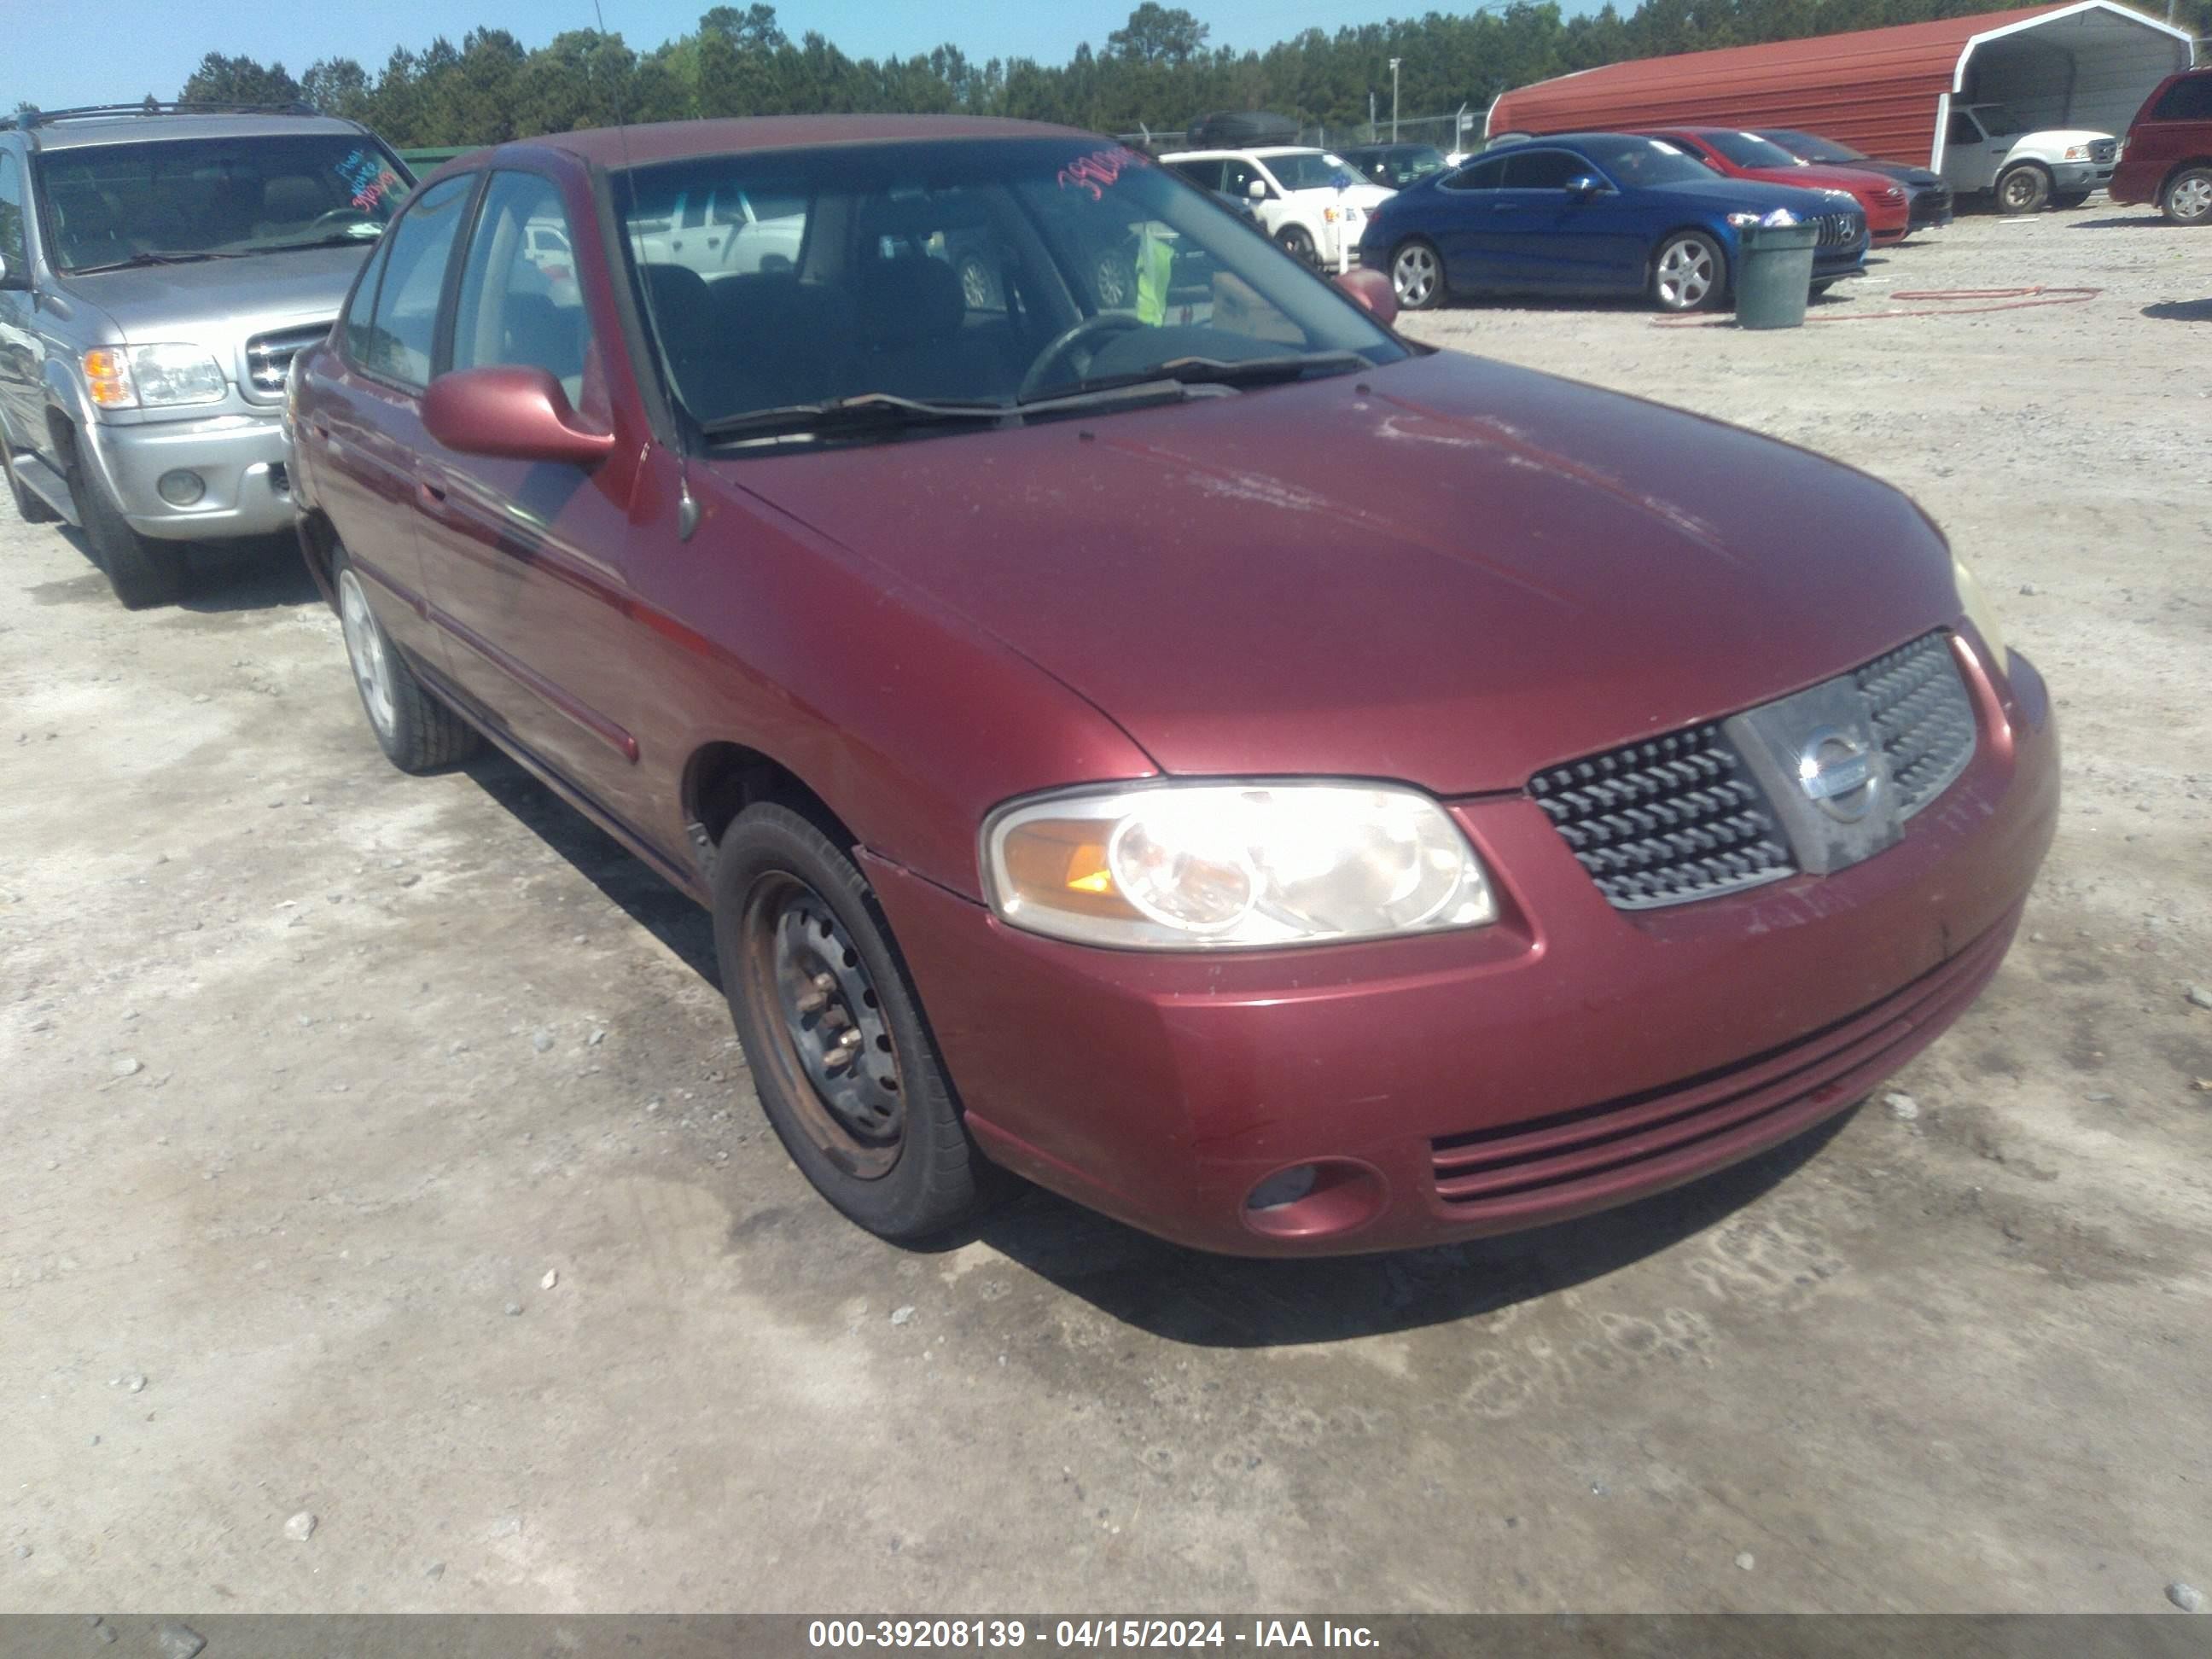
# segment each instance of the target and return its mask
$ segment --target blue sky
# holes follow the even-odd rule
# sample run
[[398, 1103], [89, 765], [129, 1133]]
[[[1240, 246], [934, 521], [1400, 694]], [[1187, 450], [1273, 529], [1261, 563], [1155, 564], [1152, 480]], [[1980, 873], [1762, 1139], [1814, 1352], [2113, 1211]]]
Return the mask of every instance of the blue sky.
[[[397, 45], [420, 47], [441, 32], [455, 39], [478, 24], [507, 28], [530, 47], [567, 28], [592, 26], [592, 0], [442, 0], [436, 5], [368, 0], [4, 0], [6, 51], [0, 61], [0, 95], [7, 110], [26, 98], [46, 108], [172, 96], [208, 50], [280, 61], [295, 76], [318, 58], [350, 55], [374, 72]], [[1064, 0], [1057, 5], [979, 0], [810, 0], [778, 6], [780, 21], [793, 37], [817, 29], [854, 56], [908, 55], [950, 40], [977, 60], [1018, 55], [1060, 62], [1084, 40], [1098, 47], [1126, 19], [1135, 0]], [[1429, 11], [1437, 0], [1188, 0], [1184, 3], [1212, 28], [1212, 44], [1260, 47], [1310, 27], [1328, 28]], [[607, 27], [641, 49], [690, 29], [712, 0], [602, 0]]]

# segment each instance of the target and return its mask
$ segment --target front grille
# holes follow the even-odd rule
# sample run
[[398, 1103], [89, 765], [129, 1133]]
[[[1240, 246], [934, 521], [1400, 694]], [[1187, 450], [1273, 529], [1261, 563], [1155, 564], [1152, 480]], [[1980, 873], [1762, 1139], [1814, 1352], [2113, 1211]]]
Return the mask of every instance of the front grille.
[[2093, 141], [2089, 148], [2092, 161], [2098, 163], [2110, 163], [2115, 160], [2117, 152], [2117, 141], [2110, 139]]
[[1858, 240], [1862, 228], [1862, 220], [1856, 214], [1832, 213], [1816, 216], [1819, 234], [1817, 246], [1820, 247], [1848, 246]]
[[[1798, 869], [1779, 818], [1720, 722], [1711, 722], [1552, 768], [1531, 778], [1528, 791], [1609, 903], [1623, 910], [1650, 909], [1715, 896], [1785, 878]], [[1962, 773], [1975, 752], [1977, 720], [1945, 632], [1938, 629], [1866, 664], [1851, 676], [1874, 737], [1886, 755], [1899, 817], [1908, 819], [1934, 800]]]
[[320, 342], [330, 332], [329, 321], [257, 335], [247, 341], [246, 350], [247, 374], [252, 389], [269, 397], [283, 393], [292, 360], [299, 352]]
[[1900, 817], [1909, 818], [1937, 797], [1964, 769], [1976, 749], [1975, 714], [1954, 659], [1947, 634], [1929, 634], [1863, 666], [1855, 677], [1877, 738], [1887, 757]]
[[1625, 747], [1551, 769], [1531, 780], [1528, 790], [1607, 900], [1619, 908], [1636, 909], [1674, 904], [1739, 890], [1789, 875], [1795, 867], [1765, 799], [1717, 725], [1706, 725]]
[[2016, 926], [2017, 910], [1951, 960], [1855, 1015], [1782, 1046], [1671, 1085], [1559, 1114], [1432, 1140], [1431, 1170], [1437, 1198], [1454, 1218], [1510, 1225], [1524, 1214], [1554, 1214], [1582, 1200], [1593, 1208], [1712, 1170], [1784, 1139], [1869, 1093], [1963, 1012], [1995, 973]]

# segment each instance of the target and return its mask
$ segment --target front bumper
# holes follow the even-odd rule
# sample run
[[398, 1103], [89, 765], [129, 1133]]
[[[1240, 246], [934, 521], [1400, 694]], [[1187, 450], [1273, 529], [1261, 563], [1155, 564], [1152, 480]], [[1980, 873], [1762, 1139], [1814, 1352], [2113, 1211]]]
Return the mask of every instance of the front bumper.
[[[1858, 866], [1668, 909], [1629, 914], [1608, 906], [1532, 799], [1516, 794], [1455, 802], [1451, 809], [1499, 881], [1502, 920], [1477, 932], [1245, 957], [1194, 957], [1085, 949], [1009, 929], [981, 906], [878, 860], [868, 872], [908, 958], [974, 1134], [991, 1157], [1026, 1176], [1143, 1229], [1198, 1248], [1243, 1255], [1326, 1254], [1419, 1246], [1539, 1224], [1624, 1202], [1747, 1158], [1850, 1106], [1946, 1028], [1997, 968], [2056, 823], [2057, 747], [2040, 678], [2017, 657], [2008, 688], [1974, 687], [1982, 737], [1974, 762], [1894, 847]], [[1246, 1207], [1256, 1183], [1307, 1163], [1326, 1166], [1314, 1194], [1274, 1215]]]
[[1911, 193], [1909, 199], [1909, 226], [1914, 229], [1937, 228], [1949, 225], [1954, 219], [1954, 203], [1953, 194], [1947, 187], [1929, 186]]
[[[289, 532], [294, 516], [280, 410], [264, 414], [231, 414], [118, 425], [95, 422], [89, 428], [94, 458], [131, 526], [144, 535], [162, 539], [222, 540]], [[173, 505], [158, 493], [157, 480], [178, 469], [197, 472], [204, 483], [204, 495], [189, 507]]]
[[2060, 193], [2086, 192], [2108, 185], [2116, 169], [2117, 162], [2055, 162], [2051, 167], [2054, 191]]

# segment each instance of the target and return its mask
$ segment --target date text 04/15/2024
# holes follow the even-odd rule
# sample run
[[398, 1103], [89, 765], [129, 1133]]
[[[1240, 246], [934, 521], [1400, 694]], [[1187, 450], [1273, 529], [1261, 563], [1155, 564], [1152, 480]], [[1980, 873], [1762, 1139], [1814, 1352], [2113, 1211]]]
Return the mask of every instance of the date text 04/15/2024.
[[1376, 1633], [1365, 1626], [1301, 1619], [1186, 1620], [1131, 1617], [1066, 1619], [837, 1619], [809, 1621], [807, 1644], [813, 1649], [1012, 1650], [1035, 1643], [1060, 1650], [1114, 1649], [1294, 1648], [1374, 1649], [1382, 1645]]

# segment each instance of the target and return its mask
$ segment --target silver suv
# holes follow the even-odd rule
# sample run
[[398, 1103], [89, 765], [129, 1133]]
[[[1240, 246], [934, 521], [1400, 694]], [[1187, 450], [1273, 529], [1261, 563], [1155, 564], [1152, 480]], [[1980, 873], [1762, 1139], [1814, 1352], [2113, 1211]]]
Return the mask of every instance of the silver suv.
[[413, 183], [400, 158], [364, 127], [309, 111], [146, 105], [24, 115], [0, 123], [0, 455], [17, 508], [31, 522], [65, 520], [79, 526], [123, 604], [134, 608], [173, 599], [183, 580], [185, 544], [290, 531], [294, 520], [281, 419], [291, 356], [327, 332], [365, 256]]

